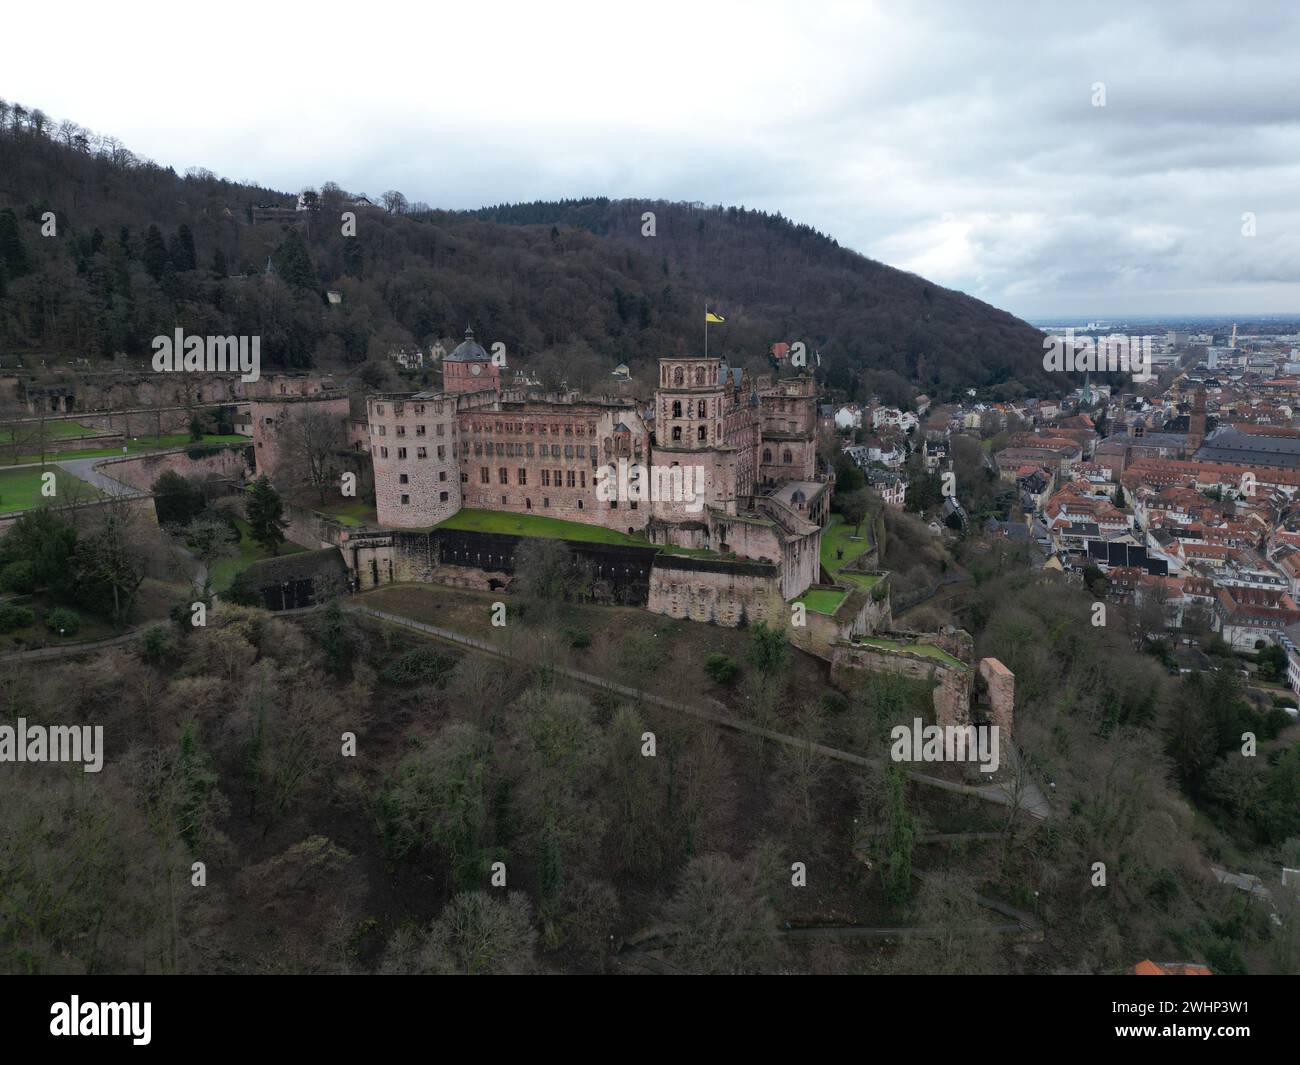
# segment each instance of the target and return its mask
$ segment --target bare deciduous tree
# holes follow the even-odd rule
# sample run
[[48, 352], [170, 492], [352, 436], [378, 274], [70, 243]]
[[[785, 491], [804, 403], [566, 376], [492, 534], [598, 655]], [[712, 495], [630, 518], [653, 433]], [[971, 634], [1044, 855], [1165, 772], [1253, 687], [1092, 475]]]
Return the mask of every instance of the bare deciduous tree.
[[339, 417], [312, 403], [290, 412], [284, 419], [280, 433], [280, 449], [282, 460], [277, 470], [277, 478], [292, 486], [308, 488], [317, 494], [321, 505], [325, 504], [329, 488], [337, 476], [337, 453], [345, 447], [343, 424]]

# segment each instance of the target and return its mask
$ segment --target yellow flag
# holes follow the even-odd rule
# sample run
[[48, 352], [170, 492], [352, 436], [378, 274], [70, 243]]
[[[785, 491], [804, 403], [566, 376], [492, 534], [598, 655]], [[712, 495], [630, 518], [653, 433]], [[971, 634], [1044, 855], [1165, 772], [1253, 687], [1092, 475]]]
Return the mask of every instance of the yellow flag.
[[706, 322], [716, 324], [725, 322], [725, 318], [711, 311], [706, 311]]

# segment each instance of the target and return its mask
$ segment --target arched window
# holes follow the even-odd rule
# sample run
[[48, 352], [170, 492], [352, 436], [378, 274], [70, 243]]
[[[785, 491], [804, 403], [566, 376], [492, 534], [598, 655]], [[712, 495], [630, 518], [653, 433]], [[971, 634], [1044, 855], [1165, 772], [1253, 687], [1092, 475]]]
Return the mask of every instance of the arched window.
[[672, 426], [672, 440], [676, 442], [681, 440], [681, 426]]
[[791, 451], [787, 450], [783, 452], [783, 456], [782, 458], [783, 464], [788, 465], [792, 464], [792, 456]]
[[707, 416], [707, 401], [701, 399], [698, 404], [698, 417], [702, 418]]
[[707, 441], [707, 428], [702, 425], [698, 429], [698, 441]]
[[772, 462], [772, 450], [764, 448], [762, 455], [762, 463], [768, 464]]
[[674, 369], [673, 376], [673, 384], [676, 386], [680, 386], [684, 384], [684, 372], [683, 368], [679, 366]]
[[704, 367], [696, 367], [694, 377], [695, 384], [697, 387], [705, 385], [705, 371]]
[[680, 400], [673, 401], [672, 408], [672, 417], [679, 418], [682, 416], [682, 405]]

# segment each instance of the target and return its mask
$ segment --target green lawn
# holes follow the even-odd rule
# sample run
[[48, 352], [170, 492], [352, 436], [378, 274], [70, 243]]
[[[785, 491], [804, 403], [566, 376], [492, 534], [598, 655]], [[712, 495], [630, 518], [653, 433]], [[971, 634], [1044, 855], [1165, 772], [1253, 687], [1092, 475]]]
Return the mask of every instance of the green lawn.
[[346, 502], [332, 503], [325, 506], [316, 508], [318, 513], [325, 515], [343, 525], [350, 527], [359, 527], [377, 524], [377, 516], [375, 507], [360, 500], [350, 500]]
[[940, 648], [926, 644], [910, 644], [888, 639], [876, 637], [860, 637], [855, 642], [860, 644], [874, 646], [897, 651], [907, 651], [938, 659], [948, 664], [960, 667], [964, 669], [968, 667], [958, 659]]
[[439, 524], [437, 528], [601, 543], [636, 546], [648, 546], [647, 541], [607, 528], [543, 516], [463, 508], [455, 515]]
[[599, 526], [536, 515], [463, 508], [455, 515], [435, 527], [443, 529], [471, 531], [642, 547], [658, 548], [666, 553], [715, 558], [720, 556], [711, 551], [652, 544], [643, 537], [630, 535]]
[[864, 590], [869, 591], [883, 579], [880, 575], [861, 573], [846, 570], [842, 570], [835, 575], [837, 580], [846, 580]]
[[[251, 444], [250, 438], [234, 434], [207, 434], [200, 441], [192, 442], [187, 433], [163, 434], [159, 441], [153, 435], [134, 437], [125, 444], [129, 453], [139, 453], [185, 445], [204, 446], [223, 444]], [[120, 446], [111, 448], [83, 449], [46, 456], [46, 458], [67, 459], [95, 458], [119, 456], [123, 453]], [[9, 464], [14, 465], [40, 461], [40, 454], [32, 454], [11, 459]]]
[[[236, 524], [240, 530], [241, 537], [238, 556], [222, 560], [214, 565], [211, 572], [211, 587], [218, 593], [228, 590], [235, 577], [254, 562], [273, 557], [271, 553], [251, 538], [251, 529], [243, 519], [236, 519]], [[279, 556], [303, 552], [306, 548], [287, 541], [279, 547]]]
[[[10, 513], [35, 508], [45, 504], [70, 502], [73, 495], [78, 499], [89, 500], [101, 498], [103, 494], [90, 485], [55, 465], [43, 467], [26, 467], [15, 470], [0, 470], [0, 513]], [[42, 495], [42, 472], [54, 472], [56, 496], [48, 497]]]
[[803, 603], [810, 612], [826, 615], [833, 615], [845, 598], [847, 593], [837, 589], [810, 589], [792, 602]]
[[[823, 529], [820, 558], [822, 565], [837, 581], [846, 582], [869, 592], [883, 578], [878, 575], [855, 572], [847, 568], [872, 547], [868, 527], [864, 521], [860, 537], [855, 538], [853, 527], [846, 524], [842, 515], [833, 513], [827, 526]], [[841, 550], [844, 557], [838, 557]], [[827, 613], [833, 611], [817, 611]]]
[[[827, 526], [823, 529], [820, 556], [823, 567], [833, 574], [846, 567], [869, 549], [871, 544], [865, 521], [860, 539], [853, 539], [854, 528], [845, 524], [842, 514], [833, 513]], [[843, 550], [843, 558], [838, 557], [839, 550]]]
[[[44, 431], [47, 439], [60, 439], [108, 433], [110, 431], [85, 426], [71, 420], [53, 420], [45, 422]], [[0, 426], [0, 447], [13, 443], [16, 431], [20, 442], [27, 436], [41, 429], [39, 423], [30, 422], [19, 425]]]

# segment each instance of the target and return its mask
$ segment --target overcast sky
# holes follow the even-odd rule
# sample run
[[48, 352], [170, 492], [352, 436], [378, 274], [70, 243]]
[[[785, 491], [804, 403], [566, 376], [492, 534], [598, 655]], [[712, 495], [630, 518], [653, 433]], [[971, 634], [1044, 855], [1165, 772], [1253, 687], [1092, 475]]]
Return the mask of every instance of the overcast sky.
[[[744, 2], [386, 4], [280, 3], [77, 5], [56, 2], [8, 8], [0, 96], [120, 138], [131, 150], [182, 171], [193, 166], [291, 191], [328, 180], [374, 196], [392, 187], [440, 208], [589, 195], [652, 197], [764, 208], [813, 225], [854, 249], [1025, 316], [1300, 312], [1300, 3], [1045, 4]], [[1254, 213], [1255, 237], [1242, 236], [1245, 212]]]

